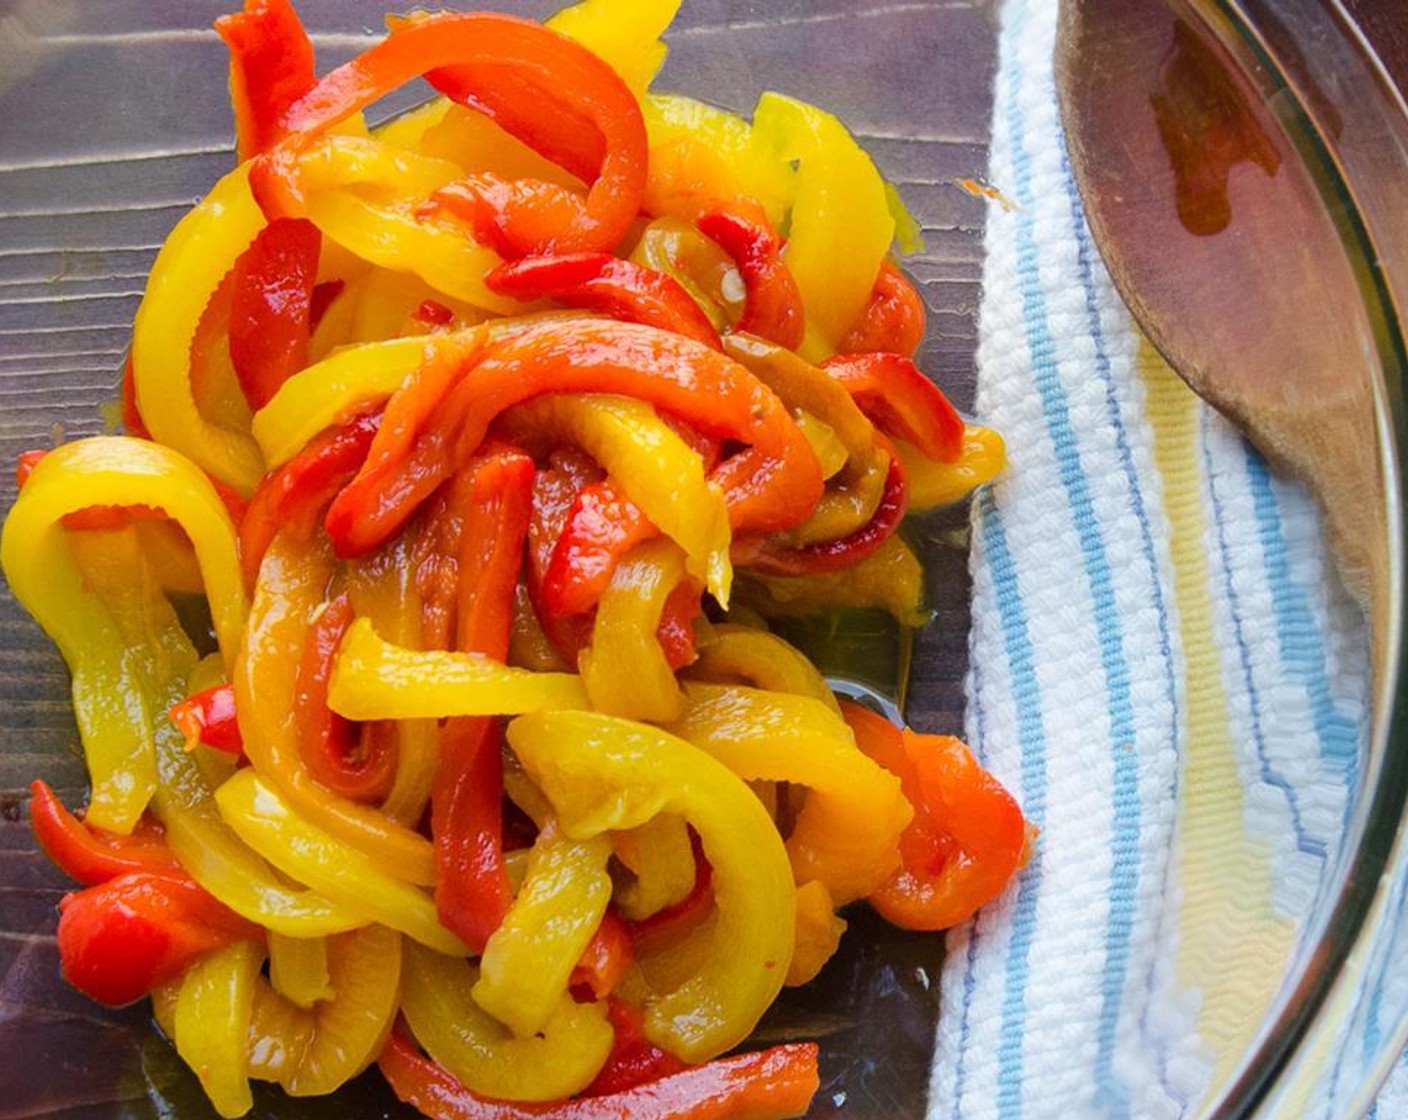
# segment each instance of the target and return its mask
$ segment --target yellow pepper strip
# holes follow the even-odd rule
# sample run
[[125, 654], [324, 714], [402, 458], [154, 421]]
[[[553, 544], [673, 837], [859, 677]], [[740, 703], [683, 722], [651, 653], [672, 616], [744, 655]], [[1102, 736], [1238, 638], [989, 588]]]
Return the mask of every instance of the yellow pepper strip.
[[161, 586], [172, 591], [191, 594], [203, 594], [205, 589], [203, 576], [197, 559], [189, 541], [178, 527], [167, 521], [155, 520], [145, 520], [134, 523], [133, 527], [154, 577]]
[[431, 300], [446, 308], [452, 316], [451, 322], [461, 327], [474, 325], [492, 317], [491, 312], [439, 292], [415, 275], [373, 267], [366, 272], [353, 287], [344, 290], [339, 299], [346, 300], [348, 317], [336, 340], [338, 346], [426, 334], [427, 324], [415, 316], [424, 301]]
[[276, 992], [300, 1008], [308, 1008], [318, 1001], [330, 998], [333, 994], [329, 976], [327, 938], [293, 938], [277, 933], [270, 933], [268, 939], [270, 982]]
[[[773, 226], [781, 226], [793, 197], [796, 176], [788, 162], [773, 151], [773, 139], [730, 112], [684, 96], [652, 94], [641, 100], [649, 144], [648, 175], [643, 208], [652, 215], [678, 217], [691, 221], [711, 209], [745, 200], [762, 206]], [[867, 294], [874, 277], [867, 278]]]
[[914, 447], [901, 440], [894, 441], [907, 473], [911, 510], [917, 512], [960, 501], [979, 486], [991, 481], [1005, 466], [1005, 444], [1001, 435], [995, 430], [978, 425], [966, 424], [962, 450], [958, 461], [951, 463], [939, 463], [925, 457]]
[[680, 6], [680, 0], [583, 0], [562, 10], [545, 22], [547, 27], [580, 43], [609, 64], [638, 98], [644, 94], [666, 59], [668, 48], [660, 38], [674, 18]]
[[684, 688], [689, 705], [683, 718], [666, 729], [705, 751], [745, 780], [786, 781], [808, 787], [808, 794], [786, 845], [798, 883], [821, 879], [839, 905], [870, 894], [899, 867], [899, 835], [914, 813], [896, 778], [859, 751], [846, 725], [828, 707], [810, 698], [733, 686], [687, 683]]
[[404, 826], [374, 807], [339, 796], [317, 782], [308, 769], [299, 750], [292, 711], [297, 668], [313, 613], [320, 605], [334, 569], [328, 549], [295, 547], [281, 535], [268, 548], [261, 568], [244, 647], [232, 681], [244, 736], [245, 752], [264, 777], [273, 782], [299, 815], [357, 849], [387, 874], [420, 885], [432, 884], [437, 876], [432, 843], [412, 828]]
[[332, 1092], [364, 1070], [382, 1049], [393, 1024], [398, 1005], [402, 970], [402, 939], [399, 933], [380, 925], [373, 925], [328, 939], [327, 956], [331, 995], [309, 1010], [300, 1009], [270, 990], [269, 995], [284, 1006], [275, 1016], [268, 1007], [261, 1008], [249, 1040], [251, 1054], [283, 1052], [288, 1056], [277, 1079], [292, 1096], [321, 1096]]
[[314, 1027], [312, 1016], [275, 991], [268, 980], [261, 975], [256, 981], [248, 1045], [247, 1067], [250, 1078], [272, 1082], [281, 1082], [291, 1077], [311, 1041]]
[[183, 976], [173, 1013], [174, 1039], [179, 1055], [195, 1073], [216, 1111], [225, 1119], [242, 1116], [254, 1107], [246, 1064], [255, 985], [263, 961], [264, 946], [244, 940], [219, 949], [197, 960]]
[[825, 705], [837, 715], [841, 714], [836, 698], [824, 678], [808, 658], [783, 639], [765, 630], [734, 624], [715, 624], [713, 640], [700, 648], [698, 660], [687, 671], [691, 678], [725, 684], [732, 678], [741, 678], [757, 689], [809, 697]]
[[886, 181], [885, 186], [887, 205], [895, 224], [895, 243], [900, 253], [907, 255], [922, 252], [925, 247], [921, 225], [909, 211], [898, 189], [891, 182]]
[[367, 620], [359, 618], [349, 627], [334, 666], [329, 689], [329, 706], [337, 713], [354, 720], [442, 718], [472, 715], [500, 715], [554, 709], [584, 709], [591, 704], [579, 677], [563, 673], [537, 673], [512, 667], [477, 653], [411, 650], [392, 645], [378, 636]]
[[911, 549], [898, 534], [886, 540], [876, 552], [850, 568], [837, 572], [797, 577], [755, 577], [740, 582], [739, 593], [744, 603], [768, 617], [796, 617], [839, 608], [880, 608], [890, 613], [905, 627], [921, 626], [929, 617], [923, 608], [923, 569]]
[[746, 289], [736, 264], [717, 244], [703, 235], [689, 221], [665, 216], [650, 222], [644, 229], [630, 255], [631, 260], [669, 275], [684, 287], [717, 329], [722, 333], [740, 319], [746, 306]]
[[197, 407], [192, 388], [190, 351], [204, 309], [228, 271], [267, 222], [249, 187], [249, 163], [244, 163], [223, 177], [200, 204], [190, 211], [168, 236], [154, 264], [134, 322], [132, 356], [138, 408], [154, 439], [184, 454], [220, 480], [248, 494], [265, 474], [260, 451], [248, 434], [208, 423]]
[[582, 181], [565, 169], [543, 157], [482, 113], [458, 104], [451, 104], [436, 123], [426, 130], [418, 149], [425, 155], [455, 163], [466, 174], [490, 173], [513, 179], [523, 178], [534, 179], [582, 189]]
[[777, 160], [799, 162], [784, 258], [801, 292], [808, 329], [802, 355], [814, 361], [829, 356], [866, 307], [877, 274], [894, 238], [895, 222], [889, 210], [885, 184], [873, 162], [836, 117], [797, 100], [770, 92], [761, 96], [754, 115], [754, 132], [763, 134], [773, 146]]
[[812, 880], [798, 887], [796, 895], [797, 929], [797, 945], [786, 981], [787, 986], [800, 986], [811, 981], [836, 951], [848, 924], [836, 914], [831, 894], [819, 880]]
[[471, 991], [476, 1003], [522, 1039], [542, 1032], [568, 994], [572, 971], [600, 923], [612, 895], [612, 881], [606, 870], [613, 848], [605, 835], [577, 841], [566, 837], [551, 821], [539, 834], [528, 856], [526, 877], [500, 927], [488, 938], [480, 963], [480, 978]]
[[848, 452], [831, 427], [808, 412], [803, 411], [794, 416], [795, 420], [816, 456], [821, 467], [823, 479], [830, 480], [844, 467], [848, 457]]
[[324, 234], [355, 255], [377, 266], [418, 275], [436, 290], [479, 307], [502, 312], [517, 309], [515, 301], [491, 293], [483, 284], [484, 275], [502, 261], [495, 252], [466, 237], [461, 228], [433, 216], [423, 217], [416, 212], [433, 191], [463, 176], [463, 169], [449, 161], [434, 159], [378, 140], [332, 135], [319, 139], [299, 161], [299, 175], [309, 217]]
[[646, 1009], [645, 1034], [653, 1042], [689, 1062], [705, 1061], [744, 1040], [778, 993], [792, 957], [794, 933], [793, 882], [786, 852], [773, 822], [745, 784], [708, 754], [657, 728], [595, 713], [558, 711], [521, 716], [508, 725], [507, 738], [525, 768], [554, 807], [566, 834], [582, 840], [611, 830], [635, 828], [663, 812], [680, 814], [695, 827], [712, 867], [717, 914], [713, 951], [694, 975], [674, 989], [660, 994]]
[[446, 953], [464, 955], [468, 950], [457, 938], [438, 923], [433, 899], [416, 887], [383, 873], [366, 855], [296, 815], [271, 784], [252, 768], [245, 768], [216, 791], [215, 798], [223, 818], [247, 844], [285, 874], [353, 910]]
[[851, 457], [840, 474], [830, 482], [810, 516], [801, 524], [787, 532], [786, 538], [794, 547], [842, 538], [868, 524], [874, 516], [883, 497], [890, 464], [888, 453], [877, 446], [873, 446], [866, 451]]
[[473, 1092], [502, 1100], [538, 1101], [559, 1100], [585, 1089], [604, 1064], [614, 1037], [602, 1003], [577, 1004], [570, 996], [562, 997], [540, 1035], [518, 1039], [479, 1006], [470, 995], [479, 980], [479, 970], [466, 961], [453, 959], [407, 944], [401, 1008], [415, 1036], [431, 1057]]
[[633, 830], [613, 834], [613, 843], [617, 856], [636, 877], [630, 882], [617, 888], [615, 900], [622, 914], [630, 920], [641, 920], [683, 900], [695, 886], [697, 870], [693, 849], [685, 821], [676, 814], [662, 813]]
[[[91, 540], [122, 541], [123, 551], [106, 562], [112, 578], [82, 571], [71, 548], [79, 536], [62, 527], [64, 515], [91, 505], [129, 506], [141, 503], [164, 511], [183, 528], [193, 544], [209, 591], [212, 613], [223, 652], [228, 658], [237, 648], [246, 610], [230, 519], [206, 477], [178, 453], [149, 442], [122, 437], [97, 437], [68, 444], [49, 453], [36, 467], [7, 518], [0, 541], [0, 561], [12, 592], [57, 644], [71, 670], [74, 707], [94, 788], [89, 819], [97, 826], [123, 833], [131, 830], [157, 786], [152, 727], [166, 715], [161, 690], [174, 675], [181, 685], [195, 660], [184, 666], [140, 666], [141, 658], [157, 654], [149, 645], [145, 611], [164, 599], [143, 557], [135, 531], [86, 536]], [[126, 631], [112, 612], [123, 597], [130, 599]], [[130, 586], [133, 569], [144, 573], [137, 589]]]
[[[366, 616], [373, 625], [397, 644], [413, 648], [421, 644], [422, 619], [421, 600], [406, 538], [403, 534], [367, 558], [346, 565], [347, 586], [356, 615]], [[435, 720], [406, 720], [396, 722], [396, 769], [392, 787], [381, 807], [382, 814], [412, 830], [420, 821], [427, 804], [439, 759], [439, 729]]]
[[667, 598], [684, 577], [684, 562], [679, 547], [669, 540], [655, 539], [636, 545], [621, 559], [599, 604], [589, 646], [579, 654], [580, 677], [595, 710], [622, 717], [658, 722], [679, 718], [685, 701], [656, 634]]
[[686, 569], [726, 606], [732, 577], [729, 549], [731, 536], [727, 506], [722, 490], [707, 478], [701, 457], [657, 415], [649, 403], [610, 394], [548, 394], [514, 407], [505, 417], [509, 434], [530, 440], [534, 435], [573, 443], [593, 458], [660, 530], [685, 550]]
[[437, 96], [431, 100], [394, 116], [371, 129], [370, 134], [374, 139], [384, 144], [430, 155], [436, 154], [425, 151], [425, 134], [443, 119], [453, 106], [447, 97]]

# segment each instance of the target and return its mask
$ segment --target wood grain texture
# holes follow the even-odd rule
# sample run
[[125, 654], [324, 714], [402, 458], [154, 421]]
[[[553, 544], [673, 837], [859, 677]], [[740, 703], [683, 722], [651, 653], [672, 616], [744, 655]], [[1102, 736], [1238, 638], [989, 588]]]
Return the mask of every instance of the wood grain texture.
[[[0, 463], [10, 464], [19, 451], [106, 430], [134, 312], [156, 248], [182, 213], [231, 165], [232, 132], [224, 89], [225, 54], [209, 23], [230, 5], [222, 0], [0, 0]], [[921, 362], [965, 409], [972, 403], [984, 204], [955, 187], [954, 179], [983, 175], [995, 44], [992, 0], [685, 0], [661, 85], [745, 111], [764, 88], [780, 89], [841, 113], [901, 192], [923, 226], [928, 249], [908, 263], [932, 313]], [[81, 801], [84, 783], [62, 661], [6, 591], [0, 589], [0, 1120], [213, 1117], [194, 1079], [150, 1027], [145, 1005], [116, 1014], [97, 1008], [58, 982], [54, 905], [67, 885], [35, 852], [21, 815], [27, 782], [43, 775], [71, 801]], [[922, 1116], [937, 1005], [940, 939], [900, 934], [865, 914], [856, 916], [846, 948], [814, 987], [785, 998], [764, 1023], [763, 1038], [824, 1035], [824, 1085], [812, 1115], [893, 1120]], [[920, 638], [911, 694], [911, 718], [928, 731], [960, 728], [969, 598], [961, 511], [931, 518], [918, 527], [929, 554], [934, 622]], [[348, 58], [381, 26], [382, 0], [301, 0], [324, 68]], [[256, 1093], [256, 1117], [406, 1116], [373, 1073], [331, 1101], [291, 1101], [272, 1091]], [[388, 114], [426, 96], [422, 86], [387, 99]], [[0, 471], [0, 511], [13, 502], [14, 483], [8, 467]], [[541, 17], [553, 3], [494, 5]]]

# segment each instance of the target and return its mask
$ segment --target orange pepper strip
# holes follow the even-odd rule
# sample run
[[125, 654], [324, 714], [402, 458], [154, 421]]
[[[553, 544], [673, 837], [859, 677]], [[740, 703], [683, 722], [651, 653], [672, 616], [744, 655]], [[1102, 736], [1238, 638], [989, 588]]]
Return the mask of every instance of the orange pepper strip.
[[379, 1059], [380, 1068], [398, 1097], [435, 1120], [621, 1120], [784, 1120], [804, 1114], [819, 1085], [816, 1044], [790, 1044], [720, 1059], [610, 1094], [543, 1104], [499, 1101], [475, 1095], [440, 1067], [419, 1056], [408, 1042], [394, 1034]]
[[49, 786], [40, 779], [31, 784], [30, 821], [36, 840], [45, 853], [65, 874], [89, 886], [135, 871], [182, 874], [180, 865], [156, 831], [139, 827], [130, 835], [120, 835], [89, 826], [69, 812]]
[[868, 302], [859, 319], [841, 340], [838, 348], [841, 353], [889, 352], [913, 357], [925, 334], [927, 312], [922, 298], [897, 266], [887, 259], [882, 263]]
[[438, 193], [441, 204], [469, 217], [492, 245], [512, 256], [555, 251], [612, 251], [639, 211], [645, 187], [647, 139], [638, 101], [611, 68], [585, 48], [532, 22], [505, 16], [476, 13], [435, 15], [396, 22], [389, 37], [329, 74], [289, 108], [282, 121], [282, 139], [261, 159], [252, 179], [256, 196], [269, 216], [304, 216], [305, 202], [298, 179], [300, 156], [319, 135], [391, 90], [419, 76], [430, 74], [442, 85], [454, 84], [458, 97], [485, 94], [492, 103], [511, 103], [519, 110], [508, 123], [524, 132], [524, 122], [534, 122], [544, 133], [576, 128], [579, 118], [589, 119], [605, 143], [598, 173], [584, 199], [559, 185], [530, 180], [513, 183], [484, 173]]
[[393, 536], [418, 507], [481, 443], [494, 416], [510, 406], [546, 392], [616, 392], [683, 416], [703, 432], [750, 445], [719, 464], [710, 477], [723, 488], [734, 529], [781, 530], [806, 519], [823, 493], [821, 466], [805, 437], [776, 396], [733, 360], [692, 340], [636, 324], [584, 320], [528, 328], [468, 358], [408, 456], [398, 462], [369, 463], [331, 505], [325, 525], [342, 555], [361, 555]]

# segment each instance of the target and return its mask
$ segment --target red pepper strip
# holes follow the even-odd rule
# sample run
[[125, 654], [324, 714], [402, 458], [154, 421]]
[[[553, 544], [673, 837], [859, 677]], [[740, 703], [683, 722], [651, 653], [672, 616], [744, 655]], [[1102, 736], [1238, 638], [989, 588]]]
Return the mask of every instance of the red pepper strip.
[[121, 423], [125, 433], [136, 438], [151, 439], [150, 433], [141, 417], [136, 400], [135, 373], [130, 353], [124, 364], [121, 397]]
[[[439, 921], [478, 952], [504, 919], [513, 897], [503, 858], [501, 727], [496, 719], [450, 719], [441, 732], [441, 756], [431, 790], [431, 829], [439, 874], [435, 894]], [[507, 659], [514, 601], [532, 509], [535, 469], [532, 459], [511, 447], [492, 451], [469, 467], [451, 495], [460, 524], [455, 645], [460, 650], [482, 653], [501, 661]]]
[[185, 874], [133, 871], [67, 895], [61, 900], [57, 936], [63, 975], [69, 984], [100, 1003], [116, 1008], [132, 1002], [180, 975], [195, 958], [237, 940], [261, 938], [263, 931], [226, 908]]
[[892, 353], [842, 354], [823, 362], [822, 368], [845, 387], [862, 410], [885, 432], [914, 444], [926, 457], [941, 462], [956, 462], [962, 455], [964, 422], [946, 396], [905, 356]]
[[280, 531], [290, 529], [305, 535], [311, 534], [324, 507], [354, 476], [366, 458], [381, 420], [378, 414], [364, 414], [339, 427], [326, 429], [307, 444], [297, 455], [276, 472], [265, 477], [250, 500], [247, 512], [239, 524], [240, 555], [247, 586], [253, 587], [266, 549]]
[[233, 688], [229, 683], [201, 691], [174, 705], [168, 713], [169, 718], [185, 737], [189, 748], [201, 743], [238, 757], [243, 757], [243, 742], [237, 719]]
[[770, 575], [793, 576], [831, 572], [851, 567], [873, 554], [897, 530], [908, 509], [908, 483], [902, 460], [890, 447], [890, 462], [881, 499], [870, 521], [845, 537], [794, 547], [780, 545], [772, 538], [756, 535], [736, 541], [733, 557], [735, 563]]
[[484, 1098], [467, 1089], [445, 1070], [420, 1056], [410, 1043], [394, 1033], [379, 1058], [380, 1069], [397, 1096], [434, 1120], [622, 1120], [779, 1120], [804, 1115], [819, 1085], [816, 1044], [789, 1044], [712, 1061], [609, 1095], [545, 1103], [508, 1102]]
[[16, 459], [15, 478], [16, 488], [20, 490], [24, 487], [33, 471], [38, 464], [49, 452], [44, 449], [33, 449], [19, 453]]
[[545, 634], [569, 665], [575, 665], [579, 654], [590, 642], [594, 616], [589, 612], [562, 615], [551, 613], [545, 600], [544, 580], [563, 533], [568, 515], [577, 497], [590, 482], [583, 472], [554, 466], [539, 472], [535, 480], [528, 541], [527, 587], [531, 604]]
[[899, 728], [859, 706], [842, 701], [843, 712], [863, 752], [900, 778], [905, 795], [917, 809], [915, 818], [900, 837], [902, 868], [868, 900], [887, 921], [904, 928], [933, 931], [950, 928], [970, 918], [979, 908], [996, 898], [1025, 860], [1029, 827], [1012, 796], [981, 766], [962, 742], [953, 737], [921, 735]]
[[665, 602], [656, 635], [668, 664], [674, 671], [696, 660], [694, 620], [702, 614], [702, 587], [696, 582], [686, 578], [671, 591]]
[[632, 501], [624, 495], [616, 482], [609, 478], [584, 486], [571, 505], [543, 575], [540, 596], [546, 614], [557, 617], [583, 613], [593, 609], [606, 589], [621, 558], [634, 545], [658, 535], [658, 529]]
[[286, 380], [307, 364], [313, 296], [322, 236], [312, 223], [303, 219], [279, 219], [266, 226], [236, 261], [229, 329], [230, 356], [238, 380], [251, 408], [257, 410], [266, 405]]
[[869, 301], [858, 320], [843, 337], [838, 348], [844, 354], [886, 352], [912, 357], [922, 341], [925, 331], [927, 310], [922, 299], [903, 273], [891, 261], [882, 261]]
[[238, 155], [241, 162], [267, 149], [280, 135], [279, 122], [289, 107], [315, 85], [314, 48], [289, 0], [245, 0], [244, 11], [219, 17], [213, 25], [230, 51], [230, 86], [235, 111]]
[[293, 709], [300, 755], [315, 779], [334, 792], [349, 799], [370, 802], [384, 799], [394, 777], [396, 760], [395, 743], [390, 737], [362, 733], [365, 728], [331, 711], [327, 703], [328, 688], [335, 657], [344, 635], [354, 618], [354, 611], [350, 597], [344, 594], [327, 602], [309, 628], [296, 675]]
[[705, 214], [696, 221], [696, 228], [734, 259], [745, 285], [746, 297], [744, 312], [735, 329], [756, 335], [789, 349], [795, 349], [803, 341], [805, 324], [802, 300], [795, 281], [781, 256], [782, 242], [760, 210], [750, 216], [733, 210], [719, 209]]
[[142, 824], [132, 835], [122, 836], [89, 826], [69, 812], [47, 784], [38, 779], [31, 784], [30, 823], [38, 844], [54, 864], [68, 876], [89, 887], [134, 871], [181, 874], [181, 867], [156, 828]]
[[810, 445], [777, 397], [733, 360], [690, 339], [639, 325], [588, 320], [527, 329], [468, 359], [408, 455], [398, 461], [369, 463], [331, 505], [325, 524], [341, 556], [356, 556], [371, 550], [397, 533], [421, 502], [480, 445], [493, 418], [508, 407], [546, 392], [608, 392], [633, 396], [683, 417], [706, 434], [732, 439], [749, 446], [721, 462], [710, 476], [724, 489], [733, 528], [766, 531], [790, 528], [807, 518], [824, 488], [819, 465]]
[[695, 883], [684, 899], [643, 919], [627, 923], [637, 954], [649, 954], [676, 946], [707, 920], [714, 907], [714, 893], [712, 883], [712, 867], [705, 856], [697, 835], [691, 834], [696, 868]]
[[570, 985], [574, 989], [584, 989], [589, 999], [604, 999], [616, 988], [634, 959], [634, 949], [628, 926], [613, 909], [608, 909], [573, 970]]
[[643, 1012], [623, 1000], [612, 998], [608, 1004], [608, 1016], [614, 1031], [613, 1046], [602, 1069], [581, 1095], [585, 1097], [597, 1097], [621, 1092], [682, 1071], [688, 1068], [684, 1062], [647, 1041], [643, 1032]]
[[554, 251], [611, 251], [625, 234], [639, 211], [645, 188], [647, 139], [638, 101], [610, 67], [584, 47], [537, 24], [507, 16], [484, 14], [441, 14], [397, 23], [388, 38], [329, 74], [289, 108], [282, 122], [283, 139], [263, 157], [252, 178], [256, 196], [270, 216], [302, 216], [302, 200], [297, 180], [300, 154], [323, 132], [395, 88], [419, 76], [433, 74], [445, 85], [453, 78], [461, 98], [480, 92], [496, 105], [512, 104], [518, 110], [517, 121], [534, 120], [542, 133], [562, 133], [588, 118], [603, 140], [604, 155], [585, 199], [561, 187], [530, 181], [513, 185], [484, 174], [442, 195], [441, 202], [479, 224], [492, 224], [497, 246], [511, 256]]
[[622, 321], [640, 323], [681, 334], [718, 349], [721, 345], [717, 332], [698, 304], [676, 280], [660, 271], [604, 253], [579, 253], [528, 257], [501, 265], [485, 275], [485, 284], [492, 292], [526, 301], [547, 298], [566, 305], [600, 313]]

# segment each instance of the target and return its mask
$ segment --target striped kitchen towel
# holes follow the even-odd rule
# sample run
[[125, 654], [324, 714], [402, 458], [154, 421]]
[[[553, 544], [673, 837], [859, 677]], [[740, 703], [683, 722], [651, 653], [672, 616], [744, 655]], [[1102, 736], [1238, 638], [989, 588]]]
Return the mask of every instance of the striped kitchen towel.
[[988, 213], [976, 411], [1008, 439], [1009, 471], [974, 503], [971, 562], [974, 581], [967, 733], [982, 758], [1009, 786], [1042, 832], [1029, 866], [999, 903], [950, 936], [930, 1105], [933, 1118], [1187, 1117], [1230, 1070], [1273, 1000], [1311, 909], [1329, 882], [1366, 738], [1369, 669], [1363, 618], [1335, 580], [1313, 505], [1298, 486], [1276, 476], [1226, 421], [1195, 397], [1140, 336], [1112, 286], [1090, 237], [1067, 160], [1052, 77], [1057, 0], [1009, 0], [1003, 5], [989, 181], [1004, 196]]

